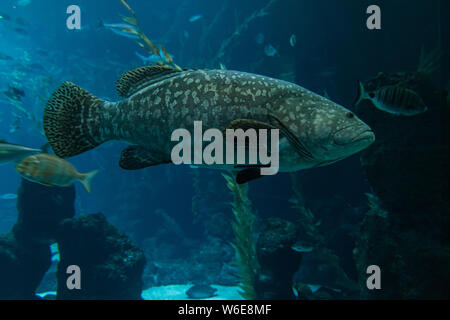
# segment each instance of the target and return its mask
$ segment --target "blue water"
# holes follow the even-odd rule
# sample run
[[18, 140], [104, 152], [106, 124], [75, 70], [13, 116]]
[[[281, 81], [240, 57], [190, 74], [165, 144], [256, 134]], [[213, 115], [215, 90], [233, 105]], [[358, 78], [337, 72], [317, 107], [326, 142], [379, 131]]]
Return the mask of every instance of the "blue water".
[[[381, 72], [414, 71], [417, 67], [422, 46], [429, 50], [437, 47], [448, 34], [440, 31], [439, 1], [403, 1], [381, 0], [376, 2], [382, 9], [382, 30], [371, 31], [366, 28], [366, 8], [374, 1], [334, 0], [308, 1], [304, 0], [278, 1], [268, 10], [268, 15], [254, 19], [225, 49], [223, 57], [217, 58], [220, 47], [246, 18], [270, 1], [266, 0], [227, 0], [221, 1], [199, 0], [174, 0], [158, 1], [130, 0], [142, 29], [154, 43], [161, 44], [174, 56], [175, 63], [183, 68], [220, 68], [220, 62], [228, 69], [251, 72], [278, 78], [288, 76], [291, 81], [322, 95], [326, 91], [332, 100], [351, 109], [357, 92], [356, 81], [370, 78]], [[20, 104], [40, 122], [46, 100], [59, 83], [70, 80], [99, 97], [113, 101], [119, 100], [114, 84], [122, 73], [142, 64], [135, 52], [146, 54], [133, 41], [99, 26], [99, 21], [121, 23], [120, 16], [130, 14], [119, 0], [32, 0], [25, 7], [12, 0], [1, 0], [0, 14], [5, 13], [12, 19], [22, 18], [24, 25], [7, 19], [0, 19], [0, 52], [13, 60], [0, 60], [0, 92], [12, 85], [26, 92]], [[88, 194], [81, 184], [76, 183], [77, 197], [76, 206], [77, 214], [103, 212], [116, 227], [125, 231], [140, 246], [159, 229], [152, 219], [152, 213], [160, 209], [176, 220], [186, 238], [202, 240], [207, 232], [204, 225], [193, 218], [192, 205], [195, 192], [192, 182], [195, 169], [200, 171], [201, 191], [198, 210], [206, 217], [220, 212], [230, 215], [231, 196], [219, 171], [170, 165], [157, 166], [137, 171], [123, 171], [118, 165], [120, 154], [126, 143], [109, 142], [99, 147], [69, 160], [81, 172], [101, 170], [93, 182], [92, 193]], [[359, 222], [361, 212], [368, 208], [365, 194], [371, 190], [363, 174], [358, 154], [330, 166], [298, 172], [306, 198], [311, 199], [310, 206], [330, 229], [340, 220], [336, 210], [351, 210]], [[292, 192], [288, 174], [280, 174], [250, 183], [250, 196], [255, 210], [261, 218], [274, 216], [294, 219], [297, 214], [289, 202]], [[0, 96], [0, 138], [9, 142], [34, 147], [42, 145], [46, 139], [30, 120], [9, 101]], [[11, 163], [0, 167], [0, 194], [15, 193], [21, 180]], [[0, 220], [0, 232], [8, 232], [15, 222], [14, 200], [0, 200], [0, 209], [9, 214]], [[66, 25], [66, 7], [76, 3], [81, 9], [81, 30], [67, 30]], [[270, 43], [279, 53], [271, 57], [265, 54], [264, 47]], [[446, 81], [443, 70], [434, 74], [434, 80], [441, 84]], [[293, 48], [289, 41], [292, 34], [296, 34], [297, 44]], [[11, 131], [16, 115], [20, 118], [19, 127]], [[259, 44], [256, 39], [259, 33], [264, 34], [264, 44]]]

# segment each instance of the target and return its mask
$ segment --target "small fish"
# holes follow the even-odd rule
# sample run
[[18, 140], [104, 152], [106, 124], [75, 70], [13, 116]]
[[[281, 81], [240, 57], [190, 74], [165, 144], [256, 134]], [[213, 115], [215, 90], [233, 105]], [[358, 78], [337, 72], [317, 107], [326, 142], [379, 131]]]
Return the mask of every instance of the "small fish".
[[195, 15], [189, 18], [189, 22], [191, 22], [192, 23], [197, 21], [203, 18], [203, 15], [201, 14], [197, 14], [199, 15]]
[[42, 184], [48, 186], [57, 186], [64, 187], [72, 185], [74, 181], [78, 180], [81, 182], [88, 192], [91, 192], [91, 182], [93, 178], [99, 171], [95, 170], [89, 173], [85, 174], [78, 173], [74, 167], [68, 162], [55, 156], [48, 154], [39, 154], [30, 156], [21, 161], [16, 167], [17, 172], [24, 178], [30, 181]]
[[164, 62], [165, 60], [165, 59], [159, 56], [153, 54], [148, 56], [144, 56], [137, 52], [134, 53], [141, 59], [143, 64], [146, 65], [152, 65], [159, 62]]
[[264, 49], [264, 52], [267, 56], [272, 57], [278, 54], [278, 52], [275, 47], [274, 48], [271, 44], [267, 44]]
[[297, 242], [299, 243], [297, 243], [291, 247], [291, 249], [297, 252], [304, 253], [309, 253], [313, 251], [314, 251], [315, 247], [313, 245], [309, 245], [304, 243]]
[[1, 195], [0, 194], [0, 199], [3, 200], [13, 200], [17, 199], [17, 194], [14, 194], [9, 193]]
[[428, 109], [420, 96], [412, 90], [403, 87], [395, 86], [386, 86], [375, 91], [367, 92], [364, 87], [363, 83], [360, 80], [358, 96], [355, 106], [364, 100], [370, 100], [374, 106], [380, 110], [396, 115], [407, 116], [414, 116], [426, 112]]
[[189, 298], [192, 299], [204, 299], [213, 297], [218, 295], [216, 293], [217, 289], [212, 287], [208, 285], [195, 285], [188, 289], [186, 293]]
[[255, 38], [255, 42], [260, 45], [264, 43], [265, 39], [265, 37], [263, 33], [258, 33]]
[[13, 60], [13, 58], [7, 55], [0, 52], [0, 60], [9, 61], [9, 60]]
[[227, 70], [226, 66], [222, 63], [219, 63], [220, 69], [223, 70]]
[[183, 35], [185, 39], [189, 39], [190, 37], [190, 36], [189, 32], [185, 30], [184, 32], [183, 30]]
[[7, 21], [11, 20], [11, 18], [8, 14], [0, 12], [0, 20], [9, 20]]
[[291, 47], [295, 47], [297, 39], [296, 41], [296, 35], [294, 34], [292, 34], [290, 38], [289, 42], [291, 46]]
[[34, 149], [19, 145], [11, 144], [0, 140], [0, 165], [13, 162], [17, 163], [30, 156], [39, 153], [45, 152], [48, 147], [48, 144], [46, 144], [40, 149]]
[[15, 101], [21, 101], [24, 96], [25, 96], [25, 92], [22, 89], [9, 85], [7, 90], [0, 92], [2, 95], [8, 99]]
[[11, 85], [7, 86], [9, 87], [9, 91], [14, 94], [14, 95], [23, 97], [25, 96], [25, 92], [21, 89], [13, 86]]
[[136, 40], [140, 40], [139, 31], [134, 25], [126, 23], [104, 23], [100, 20], [100, 27], [103, 27], [110, 30], [120, 36]]
[[11, 29], [14, 31], [22, 35], [27, 35], [29, 34], [28, 31], [20, 27], [16, 27]]

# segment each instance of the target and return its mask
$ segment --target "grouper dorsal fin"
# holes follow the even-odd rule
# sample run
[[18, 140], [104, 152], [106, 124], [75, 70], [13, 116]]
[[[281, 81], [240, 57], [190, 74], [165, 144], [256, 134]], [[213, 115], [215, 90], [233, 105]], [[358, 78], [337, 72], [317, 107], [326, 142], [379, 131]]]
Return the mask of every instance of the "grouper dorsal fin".
[[175, 75], [181, 71], [166, 65], [157, 64], [152, 66], [147, 66], [138, 68], [125, 72], [116, 83], [116, 87], [118, 94], [122, 97], [127, 98], [129, 97], [143, 88], [157, 82]]
[[144, 168], [161, 164], [166, 164], [171, 162], [170, 158], [165, 155], [158, 152], [153, 151], [140, 146], [132, 145], [123, 150], [119, 164], [122, 169], [129, 170], [136, 170]]

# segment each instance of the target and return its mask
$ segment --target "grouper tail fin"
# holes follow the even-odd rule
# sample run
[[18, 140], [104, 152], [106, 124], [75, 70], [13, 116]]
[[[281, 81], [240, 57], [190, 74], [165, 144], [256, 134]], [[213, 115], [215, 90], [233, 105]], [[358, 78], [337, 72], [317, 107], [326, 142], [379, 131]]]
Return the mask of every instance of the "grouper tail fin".
[[54, 152], [59, 157], [64, 158], [77, 155], [94, 148], [104, 142], [97, 136], [93, 136], [93, 132], [98, 132], [97, 128], [87, 127], [94, 125], [97, 112], [103, 104], [103, 100], [99, 99], [83, 89], [70, 82], [64, 82], [54, 91], [47, 103], [45, 108], [43, 121], [44, 131], [47, 138]]

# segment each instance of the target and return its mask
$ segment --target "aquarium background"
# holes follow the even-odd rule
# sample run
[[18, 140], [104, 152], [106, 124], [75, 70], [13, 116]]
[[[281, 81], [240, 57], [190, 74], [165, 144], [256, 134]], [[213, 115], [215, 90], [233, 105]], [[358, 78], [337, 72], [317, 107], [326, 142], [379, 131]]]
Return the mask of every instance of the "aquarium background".
[[[145, 34], [156, 44], [162, 44], [173, 57], [176, 64], [183, 68], [220, 68], [221, 64], [228, 69], [256, 73], [294, 82], [321, 95], [327, 94], [332, 100], [358, 113], [353, 106], [357, 93], [357, 80], [366, 81], [380, 73], [417, 72], [422, 49], [428, 53], [439, 47], [442, 53], [439, 68], [428, 76], [439, 88], [448, 88], [449, 79], [448, 48], [449, 31], [448, 22], [449, 3], [437, 0], [320, 1], [298, 0], [177, 0], [157, 1], [129, 0]], [[136, 171], [124, 171], [117, 165], [126, 143], [109, 142], [99, 147], [69, 160], [81, 173], [99, 169], [90, 194], [79, 183], [75, 183], [75, 215], [102, 213], [111, 224], [126, 234], [145, 253], [146, 263], [142, 276], [144, 289], [166, 285], [203, 283], [237, 287], [240, 278], [234, 250], [230, 243], [234, 241], [232, 204], [235, 200], [220, 171], [171, 165], [158, 166]], [[99, 97], [113, 101], [119, 100], [114, 84], [123, 72], [143, 65], [136, 53], [147, 54], [131, 40], [100, 26], [100, 21], [119, 24], [122, 15], [130, 15], [121, 1], [105, 0], [90, 1], [40, 0], [23, 1], [1, 0], [0, 5], [0, 51], [0, 91], [7, 92], [9, 84], [24, 91], [25, 95], [20, 101], [13, 101], [4, 95], [0, 96], [0, 138], [12, 143], [38, 148], [46, 142], [41, 128], [43, 108], [52, 91], [63, 81], [71, 81]], [[339, 267], [355, 285], [361, 280], [354, 249], [361, 236], [361, 224], [369, 208], [372, 191], [358, 154], [326, 167], [268, 177], [249, 183], [248, 190], [252, 213], [257, 217], [253, 229], [255, 241], [265, 227], [268, 218], [278, 218], [294, 222], [299, 219], [298, 198], [293, 187], [294, 180], [301, 186], [302, 205], [312, 212], [324, 246], [339, 259]], [[0, 167], [0, 195], [17, 193], [21, 180], [12, 163]], [[17, 220], [16, 200], [0, 199], [0, 234], [9, 232]], [[74, 3], [80, 6], [82, 15], [81, 30], [67, 30], [66, 25], [66, 8]], [[382, 10], [382, 30], [366, 29], [367, 6], [378, 4]], [[49, 275], [37, 291], [55, 291], [55, 282]], [[343, 297], [342, 288], [327, 293], [331, 299]], [[271, 44], [278, 53], [270, 57], [264, 48]], [[265, 6], [268, 15], [255, 16]], [[303, 256], [302, 266], [308, 265], [307, 253]], [[289, 42], [292, 35], [296, 36], [295, 47]], [[449, 293], [439, 292], [438, 299]], [[397, 130], [394, 122], [390, 130]], [[40, 201], [31, 197], [28, 201]]]

